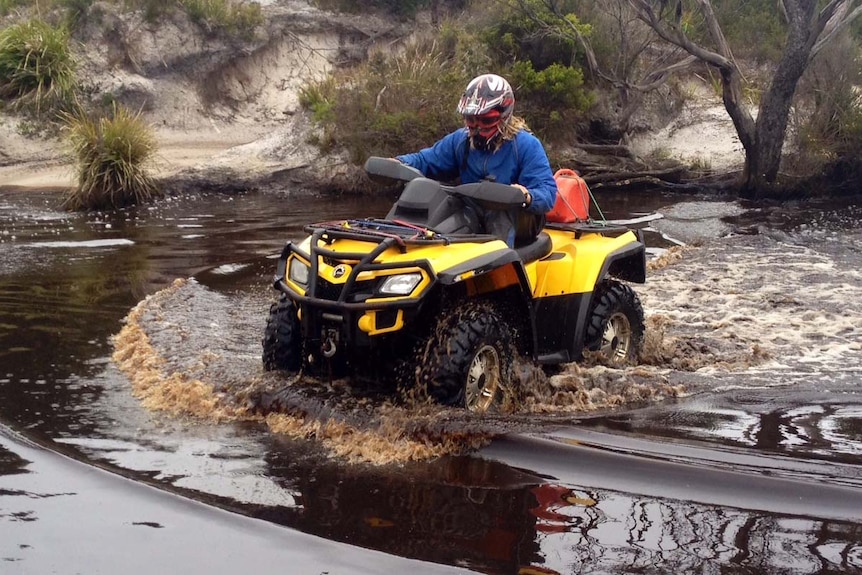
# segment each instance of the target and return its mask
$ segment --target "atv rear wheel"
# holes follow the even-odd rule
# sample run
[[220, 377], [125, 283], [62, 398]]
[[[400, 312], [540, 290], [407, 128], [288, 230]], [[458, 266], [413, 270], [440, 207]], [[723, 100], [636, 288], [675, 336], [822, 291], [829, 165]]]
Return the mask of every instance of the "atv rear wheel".
[[597, 352], [608, 365], [619, 367], [635, 362], [642, 348], [644, 333], [644, 312], [638, 297], [631, 287], [616, 281], [608, 280], [598, 285], [594, 293], [594, 300], [586, 334], [586, 349]]
[[262, 343], [263, 350], [262, 358], [264, 371], [281, 370], [296, 372], [300, 370], [302, 363], [302, 350], [300, 326], [295, 305], [286, 295], [282, 295], [277, 303], [271, 305]]
[[420, 384], [424, 384], [429, 395], [436, 401], [444, 405], [463, 407], [477, 413], [493, 410], [502, 400], [503, 389], [510, 376], [512, 360], [512, 335], [506, 324], [489, 304], [470, 302], [459, 306], [441, 318], [430, 336], [418, 350], [418, 375]]

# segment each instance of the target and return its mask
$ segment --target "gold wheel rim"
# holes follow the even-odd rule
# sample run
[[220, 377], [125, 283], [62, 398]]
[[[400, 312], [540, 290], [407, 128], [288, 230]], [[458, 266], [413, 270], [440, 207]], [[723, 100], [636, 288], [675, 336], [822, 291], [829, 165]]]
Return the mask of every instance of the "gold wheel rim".
[[489, 410], [494, 403], [500, 386], [501, 375], [499, 354], [493, 346], [485, 345], [476, 352], [468, 370], [465, 388], [465, 405], [470, 412], [483, 413]]
[[621, 312], [617, 312], [610, 317], [603, 333], [600, 350], [604, 357], [613, 365], [624, 365], [628, 360], [629, 354], [632, 344], [632, 331], [631, 324], [627, 316]]

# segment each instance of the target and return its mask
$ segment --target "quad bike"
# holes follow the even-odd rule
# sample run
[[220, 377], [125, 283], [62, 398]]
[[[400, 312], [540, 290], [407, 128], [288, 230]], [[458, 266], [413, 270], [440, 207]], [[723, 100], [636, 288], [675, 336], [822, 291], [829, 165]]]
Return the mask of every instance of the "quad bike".
[[514, 358], [519, 355], [549, 366], [580, 360], [588, 350], [615, 367], [635, 361], [643, 341], [644, 317], [639, 299], [627, 282], [645, 282], [645, 247], [639, 230], [587, 221], [546, 224], [537, 237], [530, 233], [512, 248], [493, 236], [474, 232], [477, 222], [465, 203], [474, 202], [487, 209], [521, 209], [524, 195], [517, 188], [489, 181], [451, 186], [423, 177], [421, 173], [392, 159], [371, 157], [364, 167], [374, 181], [403, 185], [400, 196], [385, 218], [323, 222], [306, 226], [307, 237], [299, 243], [288, 242], [281, 253], [273, 283], [281, 298], [271, 306], [263, 340], [263, 368], [321, 375], [351, 375], [395, 382], [402, 387], [422, 387], [437, 402], [483, 413], [501, 401], [502, 390], [512, 381]]

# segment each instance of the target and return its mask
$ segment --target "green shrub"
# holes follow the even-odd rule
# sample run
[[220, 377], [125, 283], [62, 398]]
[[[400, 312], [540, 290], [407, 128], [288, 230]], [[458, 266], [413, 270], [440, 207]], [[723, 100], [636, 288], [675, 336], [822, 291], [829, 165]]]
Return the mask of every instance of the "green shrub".
[[145, 202], [161, 194], [146, 167], [156, 155], [156, 142], [153, 132], [141, 119], [139, 114], [135, 114], [122, 107], [115, 105], [110, 116], [102, 117], [90, 117], [81, 113], [64, 115], [69, 143], [76, 160], [77, 186], [65, 198], [64, 207], [70, 210], [91, 210], [114, 209]]
[[724, 33], [736, 57], [752, 58], [760, 61], [775, 62], [781, 57], [785, 41], [786, 25], [774, 0], [726, 0], [714, 3], [715, 12]]
[[823, 94], [824, 100], [819, 102], [815, 111], [800, 128], [796, 137], [796, 143], [799, 150], [811, 158], [819, 158], [823, 161], [828, 161], [841, 156], [862, 157], [862, 98], [853, 91], [834, 90]]
[[571, 136], [575, 125], [593, 103], [593, 97], [584, 90], [584, 78], [582, 69], [554, 63], [542, 71], [536, 71], [530, 61], [519, 61], [514, 64], [509, 75], [509, 79], [515, 89], [518, 104], [516, 108], [528, 121], [532, 129], [548, 140], [563, 139]]
[[570, 0], [553, 3], [560, 12], [567, 15], [565, 22], [549, 11], [544, 0], [522, 0], [523, 8], [512, 7], [499, 13], [497, 22], [482, 33], [482, 38], [501, 64], [524, 60], [529, 61], [538, 69], [542, 70], [554, 64], [571, 65], [577, 61], [579, 46], [569, 26], [577, 28], [582, 35], [589, 36], [591, 32], [591, 25], [580, 22], [574, 14], [577, 2]]
[[338, 85], [333, 77], [329, 77], [324, 80], [303, 86], [299, 91], [299, 103], [302, 107], [311, 111], [313, 115], [313, 120], [321, 124], [330, 124], [335, 122], [335, 112], [334, 107], [338, 94]]
[[360, 162], [370, 155], [389, 156], [424, 148], [463, 124], [456, 111], [456, 105], [470, 79], [481, 73], [496, 72], [507, 78], [514, 87], [517, 101], [515, 114], [524, 117], [540, 138], [570, 138], [574, 126], [592, 104], [592, 97], [584, 90], [584, 74], [579, 68], [555, 62], [538, 70], [529, 60], [508, 65], [497, 50], [497, 61], [491, 56], [492, 50], [480, 36], [455, 25], [446, 25], [440, 30], [436, 39], [417, 40], [397, 56], [372, 55], [365, 64], [354, 69], [305, 86], [300, 93], [300, 104], [311, 112], [324, 131], [314, 142], [325, 150], [340, 146], [348, 150], [353, 161]]
[[77, 87], [76, 62], [70, 50], [68, 30], [64, 27], [54, 27], [41, 20], [35, 19], [10, 26], [0, 32], [0, 98], [11, 101], [13, 108], [29, 110], [37, 114], [57, 109], [67, 109], [74, 103]]
[[517, 102], [515, 113], [525, 118], [530, 126], [538, 135], [549, 143], [559, 140], [570, 140], [577, 125], [592, 105], [593, 100], [585, 88], [584, 74], [578, 62], [582, 55], [573, 29], [586, 38], [592, 34], [592, 26], [581, 22], [575, 14], [583, 3], [576, 0], [563, 0], [554, 3], [555, 10], [565, 15], [565, 20], [551, 12], [545, 0], [523, 0], [516, 6], [512, 6], [496, 15], [497, 21], [480, 34], [496, 62], [496, 67], [510, 82], [514, 88]]
[[792, 163], [786, 162], [790, 170], [796, 173], [817, 172], [824, 166], [842, 158], [862, 158], [862, 96], [858, 88], [862, 80], [862, 68], [858, 66], [859, 46], [851, 31], [837, 36], [818, 56], [814, 63], [806, 72], [797, 94], [797, 100], [800, 104], [799, 126], [794, 135], [797, 154]]

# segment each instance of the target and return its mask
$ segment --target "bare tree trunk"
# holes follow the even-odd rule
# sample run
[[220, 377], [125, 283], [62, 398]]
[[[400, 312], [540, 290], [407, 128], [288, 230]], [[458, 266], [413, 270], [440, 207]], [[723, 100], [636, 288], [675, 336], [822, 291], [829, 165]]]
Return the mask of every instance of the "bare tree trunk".
[[662, 3], [659, 13], [655, 12], [653, 3], [648, 0], [627, 0], [640, 19], [652, 28], [663, 40], [683, 48], [692, 56], [717, 69], [721, 77], [723, 103], [732, 121], [745, 151], [747, 165], [757, 146], [755, 122], [749, 110], [744, 106], [741, 87], [741, 75], [715, 15], [709, 0], [695, 0], [705, 20], [706, 26], [716, 50], [709, 50], [691, 41], [681, 28], [680, 21], [682, 12], [680, 0], [674, 3], [676, 7], [673, 14], [663, 12], [667, 8]]
[[779, 4], [788, 22], [788, 33], [785, 48], [770, 85], [761, 101], [756, 123], [743, 104], [740, 86], [740, 73], [712, 9], [711, 0], [694, 0], [703, 16], [715, 50], [709, 50], [691, 41], [680, 26], [682, 7], [681, 1], [656, 3], [649, 0], [627, 0], [641, 19], [666, 41], [679, 46], [719, 71], [721, 77], [723, 102], [732, 120], [745, 151], [745, 165], [740, 192], [744, 197], [756, 198], [763, 196], [777, 180], [790, 111], [798, 82], [813, 57], [831, 37], [862, 13], [862, 7], [857, 5], [858, 0], [831, 0], [817, 13], [818, 0], [781, 0]]
[[809, 57], [819, 30], [813, 30], [811, 24], [817, 2], [813, 0], [796, 0], [784, 2], [789, 26], [787, 39], [784, 51], [770, 85], [762, 99], [756, 124], [756, 139], [753, 154], [749, 154], [741, 192], [744, 197], [758, 198], [777, 180], [789, 115], [797, 85], [807, 66]]

